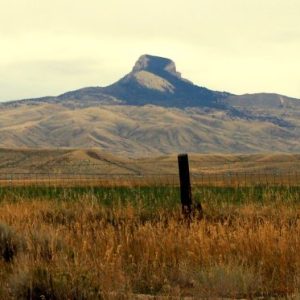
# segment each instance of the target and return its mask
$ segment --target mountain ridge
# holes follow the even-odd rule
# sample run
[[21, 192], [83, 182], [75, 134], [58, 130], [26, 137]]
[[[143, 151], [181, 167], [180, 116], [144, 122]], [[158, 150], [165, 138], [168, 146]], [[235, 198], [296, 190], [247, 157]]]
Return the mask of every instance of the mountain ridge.
[[177, 152], [224, 153], [289, 152], [300, 152], [300, 100], [276, 94], [268, 93], [237, 95], [226, 92], [213, 91], [196, 85], [183, 77], [172, 60], [150, 55], [142, 55], [129, 73], [116, 82], [106, 87], [88, 87], [68, 92], [55, 97], [47, 97], [9, 102], [0, 104], [0, 147], [56, 148], [62, 147], [88, 148], [95, 147], [108, 152], [130, 155], [157, 155]]
[[[237, 95], [227, 92], [214, 91], [207, 88], [195, 85], [189, 80], [183, 78], [176, 68], [175, 62], [167, 58], [145, 54], [138, 59], [133, 67], [131, 72], [126, 75], [116, 82], [105, 87], [86, 87], [63, 93], [57, 96], [49, 96], [38, 98], [23, 99], [0, 103], [0, 105], [6, 105], [27, 102], [52, 102], [56, 103], [61, 101], [64, 106], [64, 100], [71, 100], [75, 102], [78, 100], [85, 100], [92, 101], [93, 106], [97, 100], [101, 104], [106, 104], [145, 105], [150, 104], [169, 107], [212, 107], [224, 109], [229, 106], [246, 106], [254, 102], [256, 106], [258, 105], [275, 104], [270, 102], [270, 96], [278, 107], [278, 99], [280, 99], [280, 105], [287, 104], [297, 105], [300, 100], [295, 98], [273, 93], [260, 93]], [[247, 98], [252, 100], [245, 104]]]

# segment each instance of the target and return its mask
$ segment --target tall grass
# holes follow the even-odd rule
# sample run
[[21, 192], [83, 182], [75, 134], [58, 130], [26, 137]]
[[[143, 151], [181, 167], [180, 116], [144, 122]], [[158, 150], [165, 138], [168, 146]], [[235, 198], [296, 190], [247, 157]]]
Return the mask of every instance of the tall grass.
[[202, 200], [205, 214], [203, 221], [186, 224], [181, 217], [178, 189], [170, 187], [142, 188], [48, 189], [1, 189], [0, 222], [13, 237], [19, 237], [23, 245], [11, 260], [0, 259], [0, 299], [129, 299], [141, 294], [162, 295], [181, 298], [185, 296], [211, 298], [221, 297], [234, 298], [246, 298], [297, 295], [300, 285], [300, 223], [299, 188], [251, 188], [237, 189], [215, 188], [194, 188], [194, 195]]

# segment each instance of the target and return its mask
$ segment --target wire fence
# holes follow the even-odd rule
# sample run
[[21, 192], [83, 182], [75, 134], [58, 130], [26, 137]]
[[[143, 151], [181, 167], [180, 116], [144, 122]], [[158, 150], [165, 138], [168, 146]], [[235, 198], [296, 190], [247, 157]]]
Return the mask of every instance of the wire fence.
[[[0, 173], [0, 187], [11, 186], [11, 187], [20, 186], [60, 186], [64, 187], [81, 186], [163, 186], [179, 186], [179, 177], [178, 173], [141, 173], [137, 174], [127, 173], [120, 173], [110, 174], [104, 173], [64, 172], [38, 172]], [[244, 172], [241, 171], [237, 172], [221, 172], [217, 173], [213, 172], [191, 172], [191, 182], [193, 186], [226, 186], [230, 187], [241, 186], [256, 186], [260, 185], [265, 186], [300, 186], [300, 172]]]
[[[131, 186], [164, 185], [179, 186], [179, 179], [177, 157], [161, 157], [155, 158], [114, 160], [91, 153], [93, 160], [77, 160], [60, 157], [54, 158], [45, 154], [32, 157], [24, 154], [17, 156], [18, 154], [9, 152], [0, 157], [0, 187], [11, 186], [102, 186]], [[254, 186], [258, 185], [287, 186], [300, 186], [300, 155], [294, 155], [292, 160], [289, 156], [279, 156], [275, 159], [261, 156], [238, 156], [224, 158], [224, 156], [208, 156], [198, 157], [191, 155], [190, 160], [190, 166], [191, 182], [193, 186]]]

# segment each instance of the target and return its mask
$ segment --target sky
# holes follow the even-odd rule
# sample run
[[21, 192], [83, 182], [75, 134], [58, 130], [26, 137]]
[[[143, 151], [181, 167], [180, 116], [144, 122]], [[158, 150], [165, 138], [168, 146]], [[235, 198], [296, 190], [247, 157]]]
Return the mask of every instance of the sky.
[[106, 86], [116, 81], [129, 72], [140, 55], [145, 54], [157, 55], [170, 58], [176, 62], [177, 68], [183, 76], [196, 84], [215, 90], [226, 91], [238, 94], [261, 92], [272, 92], [300, 98], [300, 0], [294, 0], [127, 0], [0, 0], [0, 101], [29, 98], [51, 95], [57, 95], [67, 91], [89, 86]]

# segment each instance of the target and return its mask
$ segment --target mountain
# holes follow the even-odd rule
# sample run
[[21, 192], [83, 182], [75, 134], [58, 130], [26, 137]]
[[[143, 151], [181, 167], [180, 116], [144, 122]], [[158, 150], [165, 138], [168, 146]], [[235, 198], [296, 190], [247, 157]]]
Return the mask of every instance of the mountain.
[[[176, 107], [183, 108], [188, 106], [197, 107], [215, 107], [224, 108], [224, 104], [220, 101], [227, 98], [231, 94], [223, 92], [212, 91], [206, 88], [198, 86], [187, 80], [182, 78], [180, 73], [176, 71], [175, 63], [172, 60], [160, 57], [147, 55], [143, 55], [138, 60], [130, 73], [112, 85], [105, 87], [89, 87], [65, 93], [57, 97], [47, 97], [36, 99], [30, 99], [24, 100], [21, 102], [34, 103], [40, 102], [55, 103], [59, 103], [65, 106], [93, 106], [96, 104], [115, 104], [136, 105], [140, 106], [149, 104], [167, 107]], [[19, 101], [14, 101], [9, 105], [19, 105]]]
[[139, 59], [130, 73], [114, 84], [103, 89], [104, 93], [123, 100], [126, 104], [133, 105], [141, 105], [150, 104], [168, 107], [178, 107], [182, 108], [190, 106], [224, 107], [218, 102], [230, 95], [227, 93], [216, 92], [205, 88], [196, 86], [191, 82], [182, 78], [180, 73], [176, 71], [175, 63], [169, 59], [145, 55]]
[[131, 72], [112, 85], [105, 87], [89, 87], [65, 93], [56, 97], [47, 97], [9, 102], [0, 105], [0, 147], [20, 147], [51, 148], [62, 147], [85, 148], [95, 147], [109, 152], [140, 156], [183, 151], [209, 153], [213, 152], [226, 153], [279, 152], [300, 152], [300, 100], [280, 95], [263, 93], [257, 94], [236, 95], [226, 92], [213, 91], [193, 84], [191, 81], [184, 79], [176, 69], [175, 63], [170, 59], [143, 54], [136, 62]]

